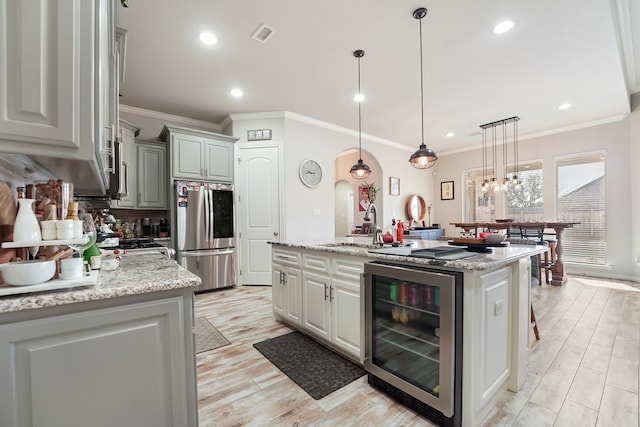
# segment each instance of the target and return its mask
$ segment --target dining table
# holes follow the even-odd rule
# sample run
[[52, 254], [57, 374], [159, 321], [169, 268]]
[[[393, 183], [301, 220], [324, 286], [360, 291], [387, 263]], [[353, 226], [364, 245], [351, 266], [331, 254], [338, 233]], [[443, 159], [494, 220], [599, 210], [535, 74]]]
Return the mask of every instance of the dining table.
[[449, 223], [452, 225], [465, 231], [465, 233], [469, 233], [473, 230], [474, 236], [478, 236], [478, 228], [494, 231], [507, 230], [507, 235], [509, 230], [514, 229], [519, 229], [520, 225], [530, 228], [537, 225], [544, 229], [553, 229], [555, 233], [556, 244], [555, 251], [555, 258], [551, 267], [552, 277], [551, 284], [557, 286], [563, 285], [567, 280], [564, 270], [564, 265], [562, 259], [562, 234], [565, 229], [571, 228], [575, 225], [580, 224], [580, 222], [554, 221], [539, 221], [535, 222], [467, 222]]

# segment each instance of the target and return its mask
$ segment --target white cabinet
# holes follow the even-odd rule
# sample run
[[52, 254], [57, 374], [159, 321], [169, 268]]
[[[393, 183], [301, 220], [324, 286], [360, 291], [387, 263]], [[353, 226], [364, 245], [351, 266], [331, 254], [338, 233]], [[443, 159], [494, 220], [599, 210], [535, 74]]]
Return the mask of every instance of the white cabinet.
[[299, 263], [300, 257], [297, 253], [284, 250], [274, 249], [272, 258], [273, 262], [272, 275], [273, 273], [272, 286], [272, 301], [274, 313], [292, 324], [297, 325], [301, 325], [301, 285], [302, 273], [299, 267]]
[[166, 198], [165, 157], [166, 151], [165, 147], [158, 144], [146, 143], [137, 142], [137, 207], [143, 209], [166, 209]]
[[[117, 298], [119, 305], [105, 307], [102, 302], [75, 304], [50, 310], [46, 309], [47, 314], [0, 325], [0, 425], [9, 427], [36, 426], [58, 427], [99, 425], [120, 426], [197, 426], [193, 330], [192, 292], [187, 290], [144, 301], [131, 297]], [[83, 311], [71, 306], [82, 305]]]
[[202, 180], [233, 182], [233, 158], [234, 148], [233, 144], [237, 138], [219, 134], [172, 126], [165, 126], [160, 136], [162, 140], [170, 144], [171, 149], [170, 154], [171, 177], [175, 179]]
[[121, 208], [136, 208], [136, 190], [137, 186], [136, 165], [136, 149], [135, 138], [139, 132], [139, 128], [130, 123], [124, 121], [120, 121], [120, 133], [122, 141], [122, 161], [124, 185], [125, 194], [118, 200], [114, 201], [114, 207]]
[[302, 302], [302, 326], [310, 333], [329, 342], [333, 347], [354, 358], [361, 359], [362, 340], [361, 325], [360, 284], [360, 277], [366, 261], [362, 258], [355, 258], [335, 254], [327, 255], [322, 255], [315, 253], [303, 253]]
[[101, 195], [107, 193], [115, 135], [118, 122], [118, 83], [114, 73], [117, 64], [115, 40], [116, 0], [102, 0], [96, 1], [72, 0], [61, 2], [0, 0], [0, 73], [3, 77], [0, 81], [0, 145], [3, 152], [27, 154], [59, 178], [74, 183], [76, 193]]
[[63, 148], [72, 154], [85, 143], [94, 141], [92, 113], [94, 109], [93, 99], [94, 27], [95, 6], [93, 1], [73, 0], [58, 2], [54, 8], [47, 1], [13, 1], [1, 0], [0, 5], [0, 56], [0, 73], [3, 77], [0, 81], [0, 138], [3, 150], [7, 150], [16, 145], [39, 146], [46, 149]]

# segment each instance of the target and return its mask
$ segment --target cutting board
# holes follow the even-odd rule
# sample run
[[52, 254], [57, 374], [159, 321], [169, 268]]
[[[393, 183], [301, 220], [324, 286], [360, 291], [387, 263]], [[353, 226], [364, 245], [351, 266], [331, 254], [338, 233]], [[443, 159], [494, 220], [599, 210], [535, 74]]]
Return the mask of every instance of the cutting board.
[[[13, 226], [17, 212], [16, 201], [14, 198], [13, 193], [8, 184], [4, 182], [0, 182], [0, 241], [4, 242], [13, 240]], [[16, 249], [10, 249], [0, 248], [0, 263], [6, 263], [16, 256]], [[4, 283], [3, 282], [0, 278], [0, 283]]]

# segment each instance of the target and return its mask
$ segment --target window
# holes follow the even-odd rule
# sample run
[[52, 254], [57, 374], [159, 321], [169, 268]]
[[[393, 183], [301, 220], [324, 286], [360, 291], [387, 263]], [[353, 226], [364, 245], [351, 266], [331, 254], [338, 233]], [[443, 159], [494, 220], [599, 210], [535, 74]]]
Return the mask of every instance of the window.
[[[491, 191], [486, 191], [482, 189], [482, 183], [484, 179], [482, 170], [464, 172], [464, 179], [465, 185], [464, 192], [464, 208], [463, 222], [493, 222], [495, 213], [495, 194]], [[487, 179], [493, 178], [493, 169], [487, 172]]]
[[[543, 171], [541, 162], [531, 162], [522, 164], [518, 166], [517, 175], [520, 182], [519, 188], [509, 185], [505, 194], [506, 212], [506, 217], [515, 219], [520, 222], [534, 222], [542, 220], [544, 216], [543, 207]], [[516, 173], [514, 166], [510, 166], [507, 170], [509, 175], [512, 176]]]
[[561, 159], [556, 162], [557, 186], [556, 196], [558, 221], [579, 222], [581, 223], [565, 230], [562, 235], [563, 258], [564, 262], [575, 262], [599, 265], [607, 264], [607, 258], [605, 194], [605, 153], [600, 153], [582, 155]]

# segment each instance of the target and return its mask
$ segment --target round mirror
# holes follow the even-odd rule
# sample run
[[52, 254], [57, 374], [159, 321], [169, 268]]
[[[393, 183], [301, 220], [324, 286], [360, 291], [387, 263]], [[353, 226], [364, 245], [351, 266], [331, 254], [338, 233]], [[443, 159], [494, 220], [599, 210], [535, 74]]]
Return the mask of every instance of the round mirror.
[[417, 195], [412, 195], [408, 200], [406, 205], [407, 215], [410, 221], [410, 224], [415, 223], [413, 222], [423, 223], [426, 213], [426, 204], [424, 200], [421, 196]]

